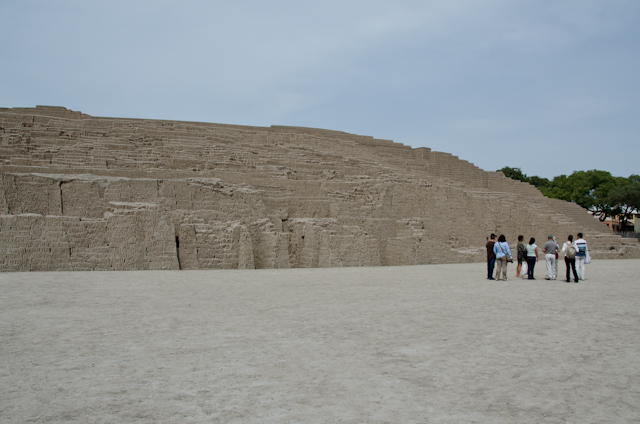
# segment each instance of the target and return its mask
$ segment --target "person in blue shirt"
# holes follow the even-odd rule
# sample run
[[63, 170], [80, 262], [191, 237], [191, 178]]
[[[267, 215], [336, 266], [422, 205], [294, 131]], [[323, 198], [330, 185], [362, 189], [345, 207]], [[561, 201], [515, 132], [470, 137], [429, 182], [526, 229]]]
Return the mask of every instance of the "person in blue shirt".
[[502, 270], [502, 280], [507, 281], [507, 265], [508, 261], [512, 262], [512, 255], [508, 244], [504, 235], [500, 235], [498, 239], [493, 248], [494, 253], [496, 257], [496, 280], [500, 280], [500, 274]]

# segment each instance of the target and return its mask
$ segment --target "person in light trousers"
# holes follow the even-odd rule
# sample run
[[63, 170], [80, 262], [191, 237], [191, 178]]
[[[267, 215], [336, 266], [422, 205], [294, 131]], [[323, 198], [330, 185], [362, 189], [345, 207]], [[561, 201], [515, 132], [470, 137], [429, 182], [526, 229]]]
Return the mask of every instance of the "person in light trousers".
[[549, 235], [548, 240], [543, 246], [543, 248], [545, 255], [548, 276], [544, 279], [549, 280], [556, 280], [556, 253], [559, 249], [559, 245], [553, 240], [553, 235]]
[[585, 262], [587, 257], [589, 256], [587, 242], [583, 238], [583, 233], [577, 233], [578, 239], [574, 242], [577, 248], [576, 257], [576, 268], [578, 276], [580, 280], [585, 280]]
[[496, 257], [496, 280], [501, 280], [501, 273], [502, 275], [502, 280], [507, 281], [507, 265], [508, 261], [512, 261], [512, 255], [508, 244], [504, 235], [500, 235], [497, 244], [496, 242], [493, 248], [493, 251]]

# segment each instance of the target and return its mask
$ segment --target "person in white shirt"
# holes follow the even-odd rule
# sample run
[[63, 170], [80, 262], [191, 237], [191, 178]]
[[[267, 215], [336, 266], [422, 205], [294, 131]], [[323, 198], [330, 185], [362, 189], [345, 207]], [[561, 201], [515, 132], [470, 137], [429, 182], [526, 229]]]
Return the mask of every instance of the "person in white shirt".
[[576, 270], [576, 255], [578, 250], [576, 246], [573, 242], [573, 235], [568, 235], [568, 241], [563, 244], [562, 251], [564, 254], [564, 259], [566, 267], [566, 282], [569, 283], [571, 282], [570, 270], [572, 270], [574, 278], [574, 282], [578, 283], [579, 279]]
[[587, 242], [583, 238], [583, 233], [578, 233], [577, 235], [578, 239], [574, 242], [577, 248], [576, 259], [576, 268], [578, 276], [580, 280], [585, 280], [585, 262], [587, 257], [589, 256]]
[[538, 260], [539, 249], [535, 243], [535, 238], [531, 237], [529, 243], [525, 246], [526, 252], [526, 258], [528, 266], [528, 280], [535, 280], [534, 275], [534, 267]]

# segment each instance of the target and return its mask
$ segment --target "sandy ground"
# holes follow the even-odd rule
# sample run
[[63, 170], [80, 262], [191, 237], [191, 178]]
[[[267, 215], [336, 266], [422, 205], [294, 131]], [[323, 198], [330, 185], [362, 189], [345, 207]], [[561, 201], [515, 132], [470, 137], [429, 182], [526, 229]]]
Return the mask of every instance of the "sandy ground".
[[282, 270], [13, 273], [0, 274], [0, 423], [117, 422], [152, 423], [556, 423], [640, 423], [640, 260], [596, 260], [587, 267], [587, 280], [578, 284], [544, 280], [541, 265], [535, 282], [515, 279], [515, 267], [509, 265], [510, 282], [487, 281], [485, 264], [441, 265], [402, 267]]

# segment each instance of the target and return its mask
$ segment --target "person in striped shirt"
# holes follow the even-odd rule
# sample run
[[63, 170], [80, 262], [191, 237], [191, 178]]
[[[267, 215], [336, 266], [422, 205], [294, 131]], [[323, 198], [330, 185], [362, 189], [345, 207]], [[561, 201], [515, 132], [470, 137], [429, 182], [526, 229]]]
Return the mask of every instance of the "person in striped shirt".
[[589, 255], [587, 243], [583, 238], [583, 233], [577, 233], [578, 239], [574, 242], [577, 248], [576, 257], [576, 269], [580, 280], [585, 280], [585, 261]]

